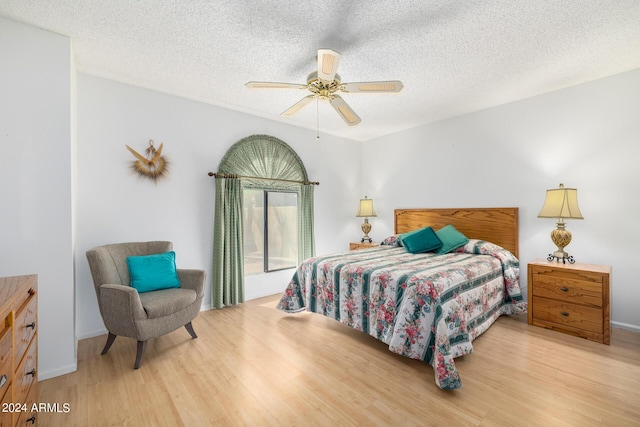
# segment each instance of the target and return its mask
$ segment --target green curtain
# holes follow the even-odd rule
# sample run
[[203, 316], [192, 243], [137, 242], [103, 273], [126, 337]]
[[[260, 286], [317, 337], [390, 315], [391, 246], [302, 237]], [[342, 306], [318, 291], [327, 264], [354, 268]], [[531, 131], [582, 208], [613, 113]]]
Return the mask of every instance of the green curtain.
[[216, 192], [214, 230], [212, 307], [219, 308], [229, 305], [234, 305], [244, 302], [243, 241], [242, 198], [242, 189], [241, 180], [236, 178], [217, 178], [216, 183]]
[[[256, 178], [216, 178], [216, 198], [214, 228], [214, 249], [212, 307], [219, 308], [244, 302], [243, 246], [242, 195], [242, 188], [251, 188], [269, 190], [294, 191], [298, 193], [298, 265], [305, 259], [315, 255], [314, 224], [314, 186], [310, 183], [303, 163], [293, 149], [277, 138], [266, 135], [251, 135], [235, 143], [227, 152], [220, 163], [218, 173], [236, 176], [247, 176]], [[300, 181], [296, 182], [279, 181], [277, 180]], [[274, 179], [275, 181], [260, 178]]]
[[314, 185], [300, 185], [298, 197], [298, 265], [304, 260], [315, 255], [314, 224]]

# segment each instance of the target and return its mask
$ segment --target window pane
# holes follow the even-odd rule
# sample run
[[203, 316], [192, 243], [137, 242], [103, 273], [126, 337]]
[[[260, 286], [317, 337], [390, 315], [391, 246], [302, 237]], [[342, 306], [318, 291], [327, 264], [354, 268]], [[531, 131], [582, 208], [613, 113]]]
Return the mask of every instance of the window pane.
[[296, 267], [298, 247], [297, 237], [297, 193], [285, 192], [275, 192], [267, 191], [268, 221], [268, 271]]
[[264, 190], [248, 189], [243, 189], [243, 216], [244, 238], [244, 271], [245, 275], [260, 273], [264, 272]]

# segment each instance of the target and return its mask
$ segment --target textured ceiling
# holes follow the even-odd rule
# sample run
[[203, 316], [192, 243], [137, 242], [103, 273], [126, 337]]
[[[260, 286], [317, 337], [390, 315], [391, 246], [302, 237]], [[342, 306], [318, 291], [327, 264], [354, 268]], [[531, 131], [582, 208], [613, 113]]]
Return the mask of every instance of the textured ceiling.
[[[313, 129], [319, 120], [320, 131], [355, 140], [363, 140], [536, 95], [640, 67], [640, 0], [448, 0], [344, 1], [216, 0], [0, 0], [0, 15], [70, 37], [79, 71]], [[305, 83], [307, 74], [316, 68], [315, 56], [318, 48], [331, 48], [343, 54], [338, 71], [344, 82], [360, 81], [401, 80], [405, 88], [398, 94], [343, 94], [343, 98], [362, 118], [360, 125], [348, 127], [326, 101], [309, 105], [292, 118], [279, 118], [279, 114], [307, 94], [296, 90], [247, 90], [243, 84], [251, 80]]]

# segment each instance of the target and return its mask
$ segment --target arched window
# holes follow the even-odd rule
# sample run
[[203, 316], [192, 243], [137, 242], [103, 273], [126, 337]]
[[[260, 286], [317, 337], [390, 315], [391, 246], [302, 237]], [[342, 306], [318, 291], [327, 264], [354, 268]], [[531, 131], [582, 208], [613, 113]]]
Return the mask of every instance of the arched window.
[[[217, 308], [244, 302], [244, 271], [245, 237], [243, 211], [250, 212], [245, 194], [269, 193], [286, 200], [278, 204], [291, 204], [292, 199], [284, 194], [295, 195], [297, 219], [297, 262], [314, 255], [313, 216], [313, 185], [318, 183], [309, 182], [305, 166], [296, 153], [284, 142], [274, 137], [266, 135], [251, 135], [237, 142], [229, 149], [221, 161], [216, 175], [216, 202], [215, 213], [212, 306]], [[266, 255], [268, 261], [268, 250]]]

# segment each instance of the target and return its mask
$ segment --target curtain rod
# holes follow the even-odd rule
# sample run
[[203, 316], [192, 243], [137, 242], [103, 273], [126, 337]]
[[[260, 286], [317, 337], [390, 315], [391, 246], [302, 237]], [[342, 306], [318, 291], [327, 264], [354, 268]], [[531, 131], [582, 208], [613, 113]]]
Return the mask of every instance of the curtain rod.
[[247, 179], [251, 179], [273, 181], [286, 182], [303, 184], [304, 185], [320, 185], [319, 182], [308, 181], [292, 180], [284, 179], [268, 178], [238, 175], [234, 174], [218, 173], [208, 172], [208, 176], [218, 178], [230, 178]]

